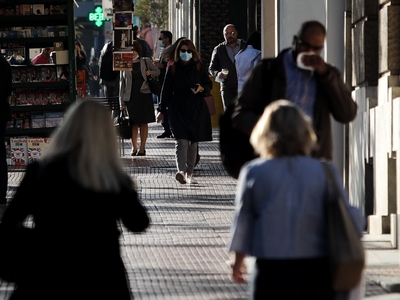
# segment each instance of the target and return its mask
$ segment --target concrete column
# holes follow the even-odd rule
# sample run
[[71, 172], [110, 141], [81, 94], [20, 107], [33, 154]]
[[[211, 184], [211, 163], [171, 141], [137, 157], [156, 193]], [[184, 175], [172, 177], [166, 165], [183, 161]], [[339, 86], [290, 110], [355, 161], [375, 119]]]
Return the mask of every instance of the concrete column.
[[278, 53], [278, 34], [277, 21], [278, 17], [277, 12], [277, 5], [278, 0], [263, 0], [262, 3], [262, 18], [261, 22], [262, 26], [262, 57], [275, 57]]
[[[344, 56], [345, 52], [344, 41], [344, 25], [345, 1], [341, 0], [328, 0], [326, 10], [326, 23], [327, 31], [325, 57], [326, 61], [336, 66], [343, 74], [344, 70]], [[344, 125], [333, 120], [332, 117], [332, 127], [334, 151], [333, 154], [333, 160], [335, 164], [344, 175], [344, 155], [345, 151], [344, 144]]]

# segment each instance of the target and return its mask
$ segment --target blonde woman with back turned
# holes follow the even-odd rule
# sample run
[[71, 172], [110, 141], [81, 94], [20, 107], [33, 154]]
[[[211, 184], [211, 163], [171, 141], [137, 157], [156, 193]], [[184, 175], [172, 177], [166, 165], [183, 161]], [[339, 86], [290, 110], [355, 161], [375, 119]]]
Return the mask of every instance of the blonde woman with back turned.
[[130, 232], [144, 232], [149, 225], [149, 216], [140, 201], [131, 178], [124, 172], [117, 148], [117, 140], [109, 111], [102, 105], [93, 101], [88, 100], [73, 104], [67, 112], [63, 124], [54, 133], [41, 159], [28, 165], [26, 173], [14, 197], [7, 207], [0, 225], [0, 230], [12, 233], [31, 216], [34, 225], [32, 232], [35, 238], [34, 243], [27, 253], [25, 268], [26, 272], [18, 273], [17, 286], [10, 299], [42, 299], [46, 300], [89, 299], [109, 299], [128, 300], [133, 299], [123, 261], [120, 255], [119, 237], [122, 223]]
[[[272, 295], [279, 295], [278, 299], [334, 300], [338, 295], [332, 290], [327, 248], [327, 232], [324, 208], [326, 197], [326, 179], [323, 163], [318, 159], [309, 156], [316, 142], [316, 137], [309, 119], [292, 101], [278, 100], [267, 106], [251, 134], [250, 141], [256, 152], [260, 154], [260, 158], [255, 159], [244, 165], [239, 176], [236, 194], [236, 209], [229, 248], [234, 254], [234, 260], [232, 266], [232, 278], [237, 284], [246, 282], [247, 269], [243, 259], [248, 255], [256, 258], [251, 284], [251, 299], [258, 300], [268, 299]], [[341, 192], [347, 208], [361, 236], [364, 220], [359, 210], [348, 203], [346, 192], [343, 188]], [[331, 164], [338, 186], [342, 186], [338, 170]], [[348, 299], [345, 291], [339, 299]]]

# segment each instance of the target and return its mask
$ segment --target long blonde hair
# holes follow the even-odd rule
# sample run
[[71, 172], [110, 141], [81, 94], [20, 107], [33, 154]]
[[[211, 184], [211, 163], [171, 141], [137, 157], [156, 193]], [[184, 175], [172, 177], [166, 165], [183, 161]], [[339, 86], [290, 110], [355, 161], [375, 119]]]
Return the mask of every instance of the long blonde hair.
[[316, 136], [312, 127], [309, 117], [304, 113], [293, 103], [287, 100], [282, 99], [273, 102], [266, 107], [263, 114], [254, 128], [250, 137], [250, 142], [255, 150], [262, 157], [275, 157], [284, 156], [309, 155], [315, 146], [316, 140]]
[[133, 182], [123, 169], [122, 162], [118, 153], [117, 142], [117, 138], [111, 117], [111, 112], [101, 104], [91, 100], [85, 100], [71, 105], [65, 114], [64, 120], [60, 127], [54, 131], [51, 137], [50, 143], [45, 149], [41, 159], [43, 163], [49, 162], [61, 156], [66, 156], [69, 161], [69, 170], [71, 177], [84, 187], [95, 191], [112, 192], [119, 192], [122, 186], [126, 186], [133, 187]]

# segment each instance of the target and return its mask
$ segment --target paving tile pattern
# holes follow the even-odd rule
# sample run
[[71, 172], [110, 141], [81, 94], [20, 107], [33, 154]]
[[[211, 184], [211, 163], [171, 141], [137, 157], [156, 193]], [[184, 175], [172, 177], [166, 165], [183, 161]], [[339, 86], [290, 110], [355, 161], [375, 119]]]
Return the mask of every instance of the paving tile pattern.
[[[144, 300], [152, 299], [179, 300], [248, 299], [248, 286], [233, 284], [226, 261], [230, 258], [226, 248], [234, 209], [233, 205], [236, 181], [228, 176], [221, 165], [218, 149], [218, 129], [213, 130], [214, 141], [200, 144], [201, 163], [195, 168], [195, 177], [198, 181], [199, 185], [182, 185], [174, 179], [176, 170], [174, 158], [174, 139], [156, 139], [163, 129], [160, 124], [151, 124], [149, 128], [149, 138], [145, 157], [130, 157], [130, 142], [125, 142], [125, 155], [122, 157], [126, 171], [135, 179], [139, 194], [151, 217], [151, 225], [145, 234], [129, 234], [122, 226], [121, 248], [135, 299]], [[365, 297], [388, 293], [372, 280], [377, 276], [387, 273], [387, 269], [366, 270], [366, 286]], [[11, 198], [24, 173], [20, 168], [10, 168], [8, 197]], [[7, 300], [14, 285], [0, 281], [0, 300]], [[393, 275], [400, 275], [399, 269], [392, 269]]]

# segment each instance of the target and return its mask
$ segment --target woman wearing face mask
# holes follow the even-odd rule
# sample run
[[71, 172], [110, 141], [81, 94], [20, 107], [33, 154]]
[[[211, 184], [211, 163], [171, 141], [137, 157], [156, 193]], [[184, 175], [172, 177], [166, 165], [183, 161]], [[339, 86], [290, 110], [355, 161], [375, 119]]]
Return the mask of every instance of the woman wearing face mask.
[[[151, 91], [147, 82], [149, 76], [157, 77], [160, 73], [160, 71], [148, 57], [141, 57], [142, 49], [139, 43], [134, 39], [132, 47], [133, 54], [132, 67], [132, 71], [120, 71], [120, 89], [119, 94], [121, 109], [128, 109], [129, 116], [132, 127], [132, 145], [131, 156], [145, 156], [146, 152], [145, 148], [148, 135], [148, 123], [155, 122], [154, 108]], [[138, 145], [139, 127], [140, 129], [140, 148]]]
[[157, 117], [157, 122], [162, 122], [164, 117], [164, 113], [168, 110], [169, 123], [175, 140], [175, 152], [177, 171], [175, 178], [179, 183], [183, 184], [187, 183], [192, 184], [198, 183], [192, 177], [197, 154], [197, 150], [198, 142], [212, 140], [211, 120], [207, 106], [204, 100], [204, 96], [210, 93], [212, 86], [212, 82], [209, 77], [206, 67], [202, 62], [200, 56], [191, 40], [182, 38], [175, 50], [174, 59], [174, 63], [168, 69], [165, 76], [160, 103], [160, 111]]

